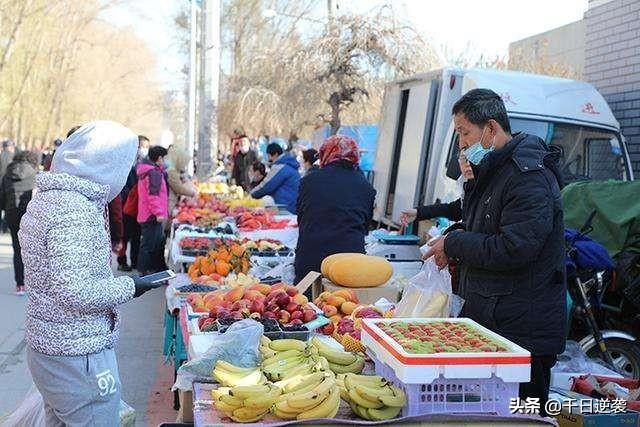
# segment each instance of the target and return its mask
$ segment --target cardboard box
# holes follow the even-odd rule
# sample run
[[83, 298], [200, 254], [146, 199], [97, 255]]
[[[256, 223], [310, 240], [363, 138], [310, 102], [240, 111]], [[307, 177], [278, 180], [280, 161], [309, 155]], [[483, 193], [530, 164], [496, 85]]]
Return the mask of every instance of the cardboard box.
[[[581, 401], [588, 406], [596, 406], [597, 399], [593, 399], [588, 396], [566, 390], [552, 388], [549, 394], [549, 399], [568, 403], [562, 406], [561, 413], [554, 416], [558, 422], [559, 427], [598, 427], [621, 426], [634, 427], [639, 425], [640, 421], [640, 414], [636, 412], [628, 410], [620, 413], [581, 413], [579, 406]], [[569, 402], [578, 402], [578, 405], [574, 404], [569, 411]]]
[[362, 288], [347, 288], [337, 285], [336, 285], [327, 279], [323, 278], [321, 282], [317, 282], [313, 289], [313, 299], [315, 300], [320, 293], [324, 291], [332, 292], [341, 289], [349, 289], [355, 292], [360, 302], [364, 304], [373, 304], [381, 298], [385, 298], [389, 301], [394, 303], [400, 300], [400, 292], [396, 285], [391, 283], [376, 287]]

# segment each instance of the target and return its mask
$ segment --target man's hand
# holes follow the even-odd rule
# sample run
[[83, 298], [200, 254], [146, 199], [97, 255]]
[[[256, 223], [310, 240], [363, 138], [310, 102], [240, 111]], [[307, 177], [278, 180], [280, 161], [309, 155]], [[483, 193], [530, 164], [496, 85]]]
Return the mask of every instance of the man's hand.
[[449, 264], [449, 260], [447, 256], [444, 251], [444, 243], [446, 236], [440, 236], [428, 243], [430, 248], [423, 256], [423, 261], [433, 256], [436, 264], [439, 269], [443, 269], [445, 267]]
[[400, 220], [401, 225], [405, 226], [414, 221], [417, 217], [417, 210], [415, 209], [407, 209], [403, 211], [402, 211], [401, 215]]

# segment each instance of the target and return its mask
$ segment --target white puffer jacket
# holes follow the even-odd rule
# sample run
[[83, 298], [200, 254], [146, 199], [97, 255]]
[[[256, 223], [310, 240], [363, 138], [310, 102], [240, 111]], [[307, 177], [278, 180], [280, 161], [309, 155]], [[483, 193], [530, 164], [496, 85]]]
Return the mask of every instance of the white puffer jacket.
[[[111, 246], [105, 214], [106, 202], [121, 190], [137, 150], [137, 137], [127, 129], [112, 122], [95, 122], [81, 128], [68, 139], [55, 154], [51, 173], [41, 173], [36, 179], [37, 192], [29, 204], [21, 223], [19, 234], [25, 271], [25, 282], [28, 292], [26, 331], [27, 342], [34, 351], [48, 355], [63, 356], [86, 355], [114, 347], [118, 338], [118, 313], [117, 306], [132, 299], [135, 291], [133, 280], [128, 277], [114, 277], [110, 266]], [[92, 169], [89, 164], [100, 158], [104, 162]], [[102, 173], [103, 176], [92, 178], [91, 173]]]

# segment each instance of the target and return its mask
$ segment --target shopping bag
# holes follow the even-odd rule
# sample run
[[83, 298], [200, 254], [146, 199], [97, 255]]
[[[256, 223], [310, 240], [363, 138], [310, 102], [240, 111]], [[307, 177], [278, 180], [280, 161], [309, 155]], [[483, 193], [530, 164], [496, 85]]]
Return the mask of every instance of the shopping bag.
[[451, 277], [447, 269], [438, 269], [433, 258], [429, 258], [424, 264], [422, 270], [416, 275], [410, 279], [403, 292], [401, 300], [397, 304], [394, 317], [436, 317], [438, 318], [451, 316], [452, 291], [451, 284]]
[[201, 357], [195, 358], [184, 364], [178, 369], [176, 381], [171, 390], [192, 391], [192, 383], [199, 378], [210, 379], [217, 360], [223, 360], [240, 367], [255, 367], [259, 365], [261, 358], [258, 348], [264, 331], [263, 325], [251, 319], [244, 319], [231, 325], [226, 332], [213, 337], [211, 346]]
[[32, 385], [26, 396], [18, 408], [5, 419], [1, 421], [0, 426], [5, 427], [45, 427], [45, 414], [43, 398], [35, 386]]

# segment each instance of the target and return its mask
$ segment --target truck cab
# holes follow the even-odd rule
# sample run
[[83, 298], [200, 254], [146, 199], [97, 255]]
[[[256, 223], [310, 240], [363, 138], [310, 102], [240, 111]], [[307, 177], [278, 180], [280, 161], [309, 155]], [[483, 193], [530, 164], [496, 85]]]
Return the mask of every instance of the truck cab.
[[512, 133], [523, 132], [539, 136], [547, 143], [558, 148], [561, 154], [560, 166], [566, 183], [584, 180], [633, 180], [625, 142], [618, 123], [606, 102], [594, 87], [584, 82], [546, 76], [499, 70], [445, 68], [387, 84], [385, 91], [374, 174], [374, 186], [377, 191], [377, 208], [373, 218], [388, 225], [397, 225], [402, 210], [420, 205], [451, 201], [460, 197], [460, 188], [447, 167], [455, 162], [459, 154], [451, 110], [454, 103], [465, 93], [474, 88], [490, 88], [503, 98], [510, 120]]

